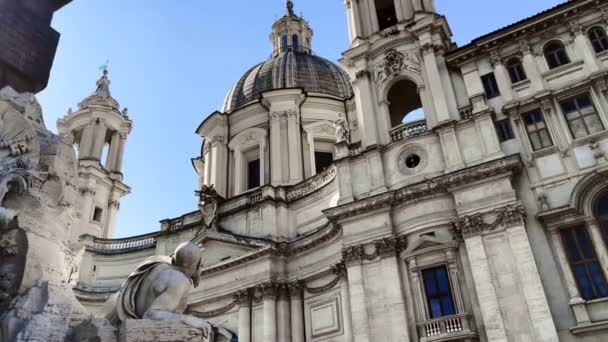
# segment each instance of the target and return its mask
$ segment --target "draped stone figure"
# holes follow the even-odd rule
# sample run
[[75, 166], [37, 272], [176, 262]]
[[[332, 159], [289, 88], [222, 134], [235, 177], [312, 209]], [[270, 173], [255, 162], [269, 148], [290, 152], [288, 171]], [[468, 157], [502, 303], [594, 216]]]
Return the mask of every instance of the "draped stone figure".
[[171, 257], [163, 256], [155, 256], [148, 259], [138, 266], [135, 271], [131, 273], [117, 294], [108, 300], [104, 308], [105, 318], [116, 324], [131, 319], [142, 319], [180, 322], [197, 329], [202, 329], [204, 342], [214, 342], [214, 330], [210, 323], [205, 320], [185, 314], [189, 293], [192, 286], [197, 287], [200, 279], [200, 269], [202, 262], [201, 249], [190, 241], [179, 245]]

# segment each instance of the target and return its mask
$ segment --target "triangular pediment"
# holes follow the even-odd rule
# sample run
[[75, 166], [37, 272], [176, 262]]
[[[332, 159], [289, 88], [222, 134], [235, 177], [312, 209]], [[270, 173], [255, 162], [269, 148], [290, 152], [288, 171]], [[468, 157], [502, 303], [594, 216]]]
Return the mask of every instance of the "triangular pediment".
[[244, 238], [240, 238], [230, 234], [226, 234], [215, 231], [207, 231], [197, 237], [195, 242], [202, 246], [203, 250], [203, 267], [208, 267], [232, 259], [239, 257], [243, 255], [264, 247], [264, 244], [262, 244], [257, 241]]
[[405, 255], [410, 255], [433, 251], [441, 249], [455, 249], [458, 245], [457, 241], [441, 239], [431, 236], [421, 236], [410, 244], [405, 251]]

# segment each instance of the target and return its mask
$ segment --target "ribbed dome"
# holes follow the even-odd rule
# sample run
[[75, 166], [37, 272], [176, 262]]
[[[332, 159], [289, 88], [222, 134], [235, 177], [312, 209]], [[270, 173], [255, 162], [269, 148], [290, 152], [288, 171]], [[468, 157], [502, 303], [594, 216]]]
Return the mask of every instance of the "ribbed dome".
[[346, 99], [351, 97], [353, 93], [349, 78], [341, 68], [333, 63], [320, 57], [304, 52], [289, 51], [280, 54], [274, 58], [255, 66], [245, 73], [228, 94], [224, 103], [223, 112], [231, 112], [248, 103], [259, 99], [261, 93], [272, 90], [291, 88], [302, 88], [306, 91], [334, 96]]

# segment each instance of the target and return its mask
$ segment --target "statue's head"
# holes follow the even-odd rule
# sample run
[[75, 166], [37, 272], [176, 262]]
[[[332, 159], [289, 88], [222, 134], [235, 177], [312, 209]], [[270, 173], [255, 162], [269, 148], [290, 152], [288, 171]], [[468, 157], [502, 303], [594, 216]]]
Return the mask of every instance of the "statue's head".
[[184, 242], [177, 247], [172, 257], [173, 264], [181, 269], [186, 275], [192, 279], [194, 287], [198, 286], [200, 279], [200, 270], [202, 263], [202, 253], [199, 246], [191, 242]]

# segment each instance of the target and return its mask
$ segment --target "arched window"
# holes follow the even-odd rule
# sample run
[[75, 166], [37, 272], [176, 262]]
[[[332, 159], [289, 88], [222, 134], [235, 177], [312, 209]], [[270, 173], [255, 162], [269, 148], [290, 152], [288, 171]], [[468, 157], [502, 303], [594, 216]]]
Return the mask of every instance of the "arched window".
[[294, 52], [295, 51], [299, 51], [299, 36], [296, 34], [295, 33], [292, 37], [292, 43]]
[[599, 27], [596, 27], [589, 30], [588, 36], [596, 53], [600, 53], [604, 51], [608, 50], [608, 38], [606, 34], [605, 30]]
[[387, 99], [389, 103], [389, 108], [391, 127], [396, 127], [404, 123], [420, 119], [424, 119], [424, 114], [420, 97], [418, 91], [418, 87], [414, 82], [407, 80], [402, 80], [393, 85], [388, 94]]
[[519, 58], [511, 58], [511, 59], [507, 61], [506, 66], [507, 64], [507, 69], [512, 83], [517, 83], [519, 82], [528, 79], [521, 61]]
[[553, 69], [566, 64], [570, 63], [570, 60], [564, 46], [561, 42], [552, 42], [546, 45], [544, 49], [544, 54], [547, 62], [550, 69]]
[[288, 37], [287, 35], [283, 35], [281, 39], [281, 52], [285, 52], [287, 50], [288, 44]]
[[595, 217], [600, 227], [603, 237], [608, 244], [608, 192], [605, 192], [597, 201], [595, 205], [594, 212]]

